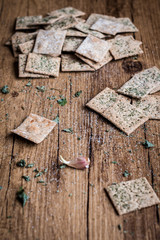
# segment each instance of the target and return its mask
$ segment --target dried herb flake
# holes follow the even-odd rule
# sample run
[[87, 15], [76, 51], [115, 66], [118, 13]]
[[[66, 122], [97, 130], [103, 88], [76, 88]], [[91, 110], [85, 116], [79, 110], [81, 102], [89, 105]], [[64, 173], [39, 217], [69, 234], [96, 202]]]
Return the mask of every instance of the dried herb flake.
[[19, 167], [25, 167], [26, 163], [24, 159], [21, 159], [20, 161], [15, 164]]
[[26, 203], [29, 198], [29, 196], [27, 196], [23, 188], [21, 187], [20, 189], [16, 194], [18, 200], [22, 205], [24, 207]]

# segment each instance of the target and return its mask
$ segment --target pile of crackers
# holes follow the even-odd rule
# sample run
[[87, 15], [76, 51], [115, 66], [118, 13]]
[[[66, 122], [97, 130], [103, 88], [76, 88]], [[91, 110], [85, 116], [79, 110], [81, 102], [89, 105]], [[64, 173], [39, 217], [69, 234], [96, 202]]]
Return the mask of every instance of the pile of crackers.
[[[18, 17], [16, 21], [16, 32], [5, 45], [12, 45], [14, 56], [19, 58], [19, 77], [24, 78], [41, 78], [58, 77], [61, 65], [61, 72], [84, 71], [94, 71], [99, 69], [112, 60], [116, 60], [144, 53], [140, 47], [142, 42], [136, 40], [131, 36], [115, 35], [122, 33], [137, 32], [138, 30], [130, 20], [129, 18], [118, 18], [94, 13], [90, 15], [86, 21], [82, 17], [85, 13], [72, 7], [68, 7], [48, 13], [46, 17], [40, 16], [34, 16]], [[160, 119], [160, 96], [154, 95], [150, 95], [160, 90], [160, 71], [157, 67], [153, 67], [136, 74], [119, 89], [115, 91], [109, 88], [105, 89], [88, 102], [86, 106], [99, 113], [128, 135], [149, 119]], [[113, 184], [107, 187], [107, 191], [117, 211], [121, 215], [139, 209], [160, 203], [160, 201], [145, 177], [139, 179]], [[14, 133], [37, 144], [43, 141], [56, 125], [56, 122], [34, 114], [30, 114], [21, 125], [12, 131]]]
[[19, 78], [39, 78], [58, 77], [60, 69], [60, 67], [62, 72], [81, 71], [94, 71], [99, 69], [113, 59], [116, 60], [135, 55], [142, 54], [143, 52], [140, 46], [142, 42], [135, 40], [131, 35], [127, 36], [120, 35], [114, 36], [119, 33], [137, 32], [138, 30], [129, 18], [117, 18], [110, 16], [92, 13], [86, 21], [82, 17], [85, 13], [72, 7], [68, 7], [56, 10], [49, 13], [45, 16], [31, 16], [17, 17], [15, 27], [16, 31], [9, 41], [6, 42], [6, 45], [12, 45], [13, 53], [15, 57], [18, 57], [19, 63]]

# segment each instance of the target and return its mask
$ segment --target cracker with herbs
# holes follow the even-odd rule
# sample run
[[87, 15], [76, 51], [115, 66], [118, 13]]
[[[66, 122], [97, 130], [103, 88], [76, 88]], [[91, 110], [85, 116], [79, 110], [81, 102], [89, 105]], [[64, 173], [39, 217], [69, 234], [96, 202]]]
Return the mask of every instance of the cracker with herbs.
[[144, 208], [152, 206], [160, 203], [160, 201], [158, 197], [145, 177], [144, 177], [124, 182], [117, 183], [109, 186], [106, 189], [113, 204], [117, 211], [119, 215], [121, 215], [134, 211]]
[[86, 63], [96, 70], [100, 69], [102, 67], [111, 61], [113, 58], [110, 53], [109, 51], [108, 51], [105, 56], [103, 60], [97, 63], [96, 63], [93, 61], [85, 57], [78, 54], [75, 55], [77, 56]]
[[160, 91], [160, 86], [159, 86], [155, 87], [155, 88], [151, 90], [149, 94], [151, 94], [156, 93]]
[[85, 23], [79, 22], [76, 26], [75, 24], [75, 28], [80, 31], [84, 33], [92, 35], [99, 38], [105, 38], [105, 35], [99, 32], [92, 30], [91, 30], [89, 25]]
[[71, 7], [67, 7], [60, 9], [52, 11], [53, 12], [48, 13], [48, 15], [55, 16], [60, 15], [64, 16], [62, 15], [67, 15], [77, 17], [85, 15], [85, 13], [75, 8]]
[[103, 117], [104, 117], [114, 124], [115, 126], [124, 132], [128, 135], [129, 135], [141, 125], [146, 122], [149, 118], [149, 117], [144, 114], [141, 110], [132, 105], [128, 102], [119, 100], [112, 106], [107, 109], [102, 113], [101, 113]]
[[88, 35], [82, 43], [78, 48], [76, 51], [76, 53], [77, 53], [92, 60], [96, 62], [99, 62], [103, 60], [111, 46], [108, 42], [98, 38], [91, 35]]
[[40, 30], [37, 36], [35, 44], [33, 51], [35, 53], [50, 55], [56, 57], [60, 55], [61, 53], [63, 44], [65, 39], [66, 33], [66, 31], [56, 31], [53, 29], [49, 30]]
[[42, 15], [38, 15], [40, 16], [30, 16], [18, 17], [17, 16], [16, 23], [15, 29], [18, 30], [34, 29], [38, 27], [34, 26], [29, 26], [29, 24], [35, 24], [41, 21], [42, 19]]
[[31, 113], [24, 121], [20, 126], [15, 129], [10, 132], [12, 132], [24, 138], [37, 144], [43, 141], [53, 129], [56, 125], [57, 123], [54, 121], [52, 121], [44, 117], [34, 114]]
[[27, 54], [31, 52], [32, 52], [34, 46], [35, 40], [31, 40], [29, 41], [28, 41], [24, 43], [19, 44], [19, 48], [21, 52], [21, 53], [26, 54]]
[[53, 28], [55, 30], [65, 30], [73, 27], [79, 22], [76, 20], [77, 19], [71, 16], [66, 16], [64, 17], [63, 17], [59, 19], [53, 23], [46, 27], [44, 28], [47, 29], [51, 29]]
[[90, 15], [86, 21], [86, 25], [87, 23], [90, 28], [99, 18], [101, 18], [109, 20], [116, 20], [116, 18], [115, 17], [102, 14], [93, 13], [91, 14]]
[[141, 109], [144, 114], [150, 118], [148, 119], [153, 119], [160, 120], [160, 96], [146, 96], [145, 98], [138, 100], [133, 100], [133, 105], [138, 108]]
[[22, 78], [43, 78], [41, 79], [45, 78], [49, 78], [49, 76], [40, 74], [33, 73], [27, 72], [25, 70], [27, 59], [28, 56], [25, 54], [19, 54], [18, 64], [19, 66], [19, 77]]
[[64, 40], [63, 51], [66, 52], [75, 52], [78, 47], [79, 47], [82, 42], [83, 42], [84, 38], [78, 37], [66, 37], [65, 42]]
[[119, 89], [116, 91], [122, 94], [130, 96], [139, 99], [144, 97], [150, 93], [153, 89], [160, 87], [160, 70], [156, 67], [154, 65], [154, 67], [147, 69], [136, 74]]
[[57, 77], [59, 76], [60, 60], [62, 60], [58, 57], [55, 58], [55, 57], [39, 54], [33, 53], [29, 53], [26, 66], [25, 71], [35, 73], [47, 75], [55, 77]]
[[14, 56], [17, 57], [20, 52], [19, 47], [19, 45], [28, 41], [35, 39], [37, 35], [37, 32], [30, 33], [16, 32], [12, 37], [11, 39], [12, 43], [12, 47]]
[[66, 36], [69, 37], [86, 37], [87, 35], [87, 34], [82, 32], [75, 29], [68, 29], [67, 32]]
[[126, 98], [118, 94], [113, 90], [107, 87], [108, 88], [106, 88], [98, 94], [86, 104], [86, 106], [101, 114], [107, 109], [115, 104], [119, 99], [124, 100], [126, 100]]
[[107, 41], [112, 44], [111, 45], [110, 51], [114, 58], [116, 60], [132, 56], [138, 55], [143, 53], [142, 48], [141, 50], [140, 45], [143, 43], [140, 41], [138, 41], [134, 39], [131, 35], [127, 36], [122, 36], [118, 35], [113, 39]]
[[62, 59], [61, 68], [62, 72], [68, 72], [85, 71], [94, 71], [94, 69], [89, 66], [89, 65], [85, 63], [76, 56], [72, 54], [64, 54], [62, 55]]

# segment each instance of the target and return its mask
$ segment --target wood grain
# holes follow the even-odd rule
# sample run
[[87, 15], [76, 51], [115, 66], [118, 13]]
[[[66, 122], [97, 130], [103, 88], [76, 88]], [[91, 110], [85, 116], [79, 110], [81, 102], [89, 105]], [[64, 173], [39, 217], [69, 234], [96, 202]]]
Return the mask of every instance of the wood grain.
[[[51, 0], [30, 0], [26, 1], [14, 0], [1, 0], [0, 7], [1, 32], [0, 37], [0, 73], [1, 79], [0, 86], [9, 85], [10, 93], [6, 95], [0, 94], [0, 99], [4, 98], [0, 108], [1, 129], [0, 134], [0, 184], [3, 188], [0, 192], [0, 216], [1, 220], [0, 229], [0, 239], [5, 240], [42, 240], [67, 240], [105, 240], [122, 240], [128, 240], [132, 239], [141, 240], [158, 240], [160, 235], [160, 212], [157, 206], [144, 209], [122, 216], [117, 215], [105, 191], [105, 187], [114, 182], [145, 176], [154, 188], [160, 198], [160, 166], [159, 157], [160, 135], [159, 122], [154, 120], [149, 121], [139, 128], [129, 138], [102, 117], [84, 106], [89, 100], [106, 87], [117, 89], [131, 77], [132, 73], [126, 73], [122, 67], [123, 60], [112, 62], [95, 72], [91, 73], [61, 73], [58, 79], [42, 79], [31, 80], [32, 87], [25, 87], [29, 79], [22, 80], [17, 78], [17, 64], [9, 49], [3, 45], [14, 31], [14, 24], [17, 16], [44, 14], [52, 10], [68, 6], [73, 6], [89, 14], [94, 12], [111, 15], [118, 17], [129, 17], [135, 24], [140, 31], [133, 35], [135, 39], [143, 41], [144, 54], [138, 57], [144, 69], [155, 65], [160, 68], [160, 51], [158, 45], [160, 35], [159, 31], [160, 19], [159, 13], [160, 9], [158, 0], [125, 0], [108, 1], [100, 0], [95, 1], [83, 0], [76, 1], [72, 0], [55, 1]], [[18, 126], [30, 112], [41, 115], [52, 120], [59, 114], [60, 121], [52, 133], [39, 145], [33, 144], [17, 136], [10, 134], [10, 130]], [[68, 160], [72, 159], [81, 154], [91, 158], [91, 166], [89, 170], [81, 171], [68, 168], [60, 169], [59, 154]], [[16, 162], [22, 158], [28, 163], [33, 163], [39, 169], [49, 168], [43, 179], [47, 182], [46, 186], [38, 184], [31, 169], [21, 169], [16, 166]], [[24, 187], [30, 198], [23, 210], [16, 198], [16, 192], [20, 186]], [[62, 93], [67, 99], [67, 103], [63, 108], [54, 101], [46, 98], [53, 95], [58, 96]], [[146, 139], [155, 145], [153, 149], [146, 150], [140, 143]], [[31, 182], [25, 182], [20, 176], [28, 174], [31, 178]], [[63, 128], [73, 128], [74, 134], [62, 132]], [[73, 98], [74, 93], [82, 89], [82, 95], [78, 98]], [[36, 90], [36, 86], [43, 86], [47, 89], [42, 93]], [[128, 170], [131, 174], [127, 179], [123, 177], [123, 171]], [[14, 91], [20, 94], [16, 97], [11, 96]], [[111, 162], [117, 161], [118, 165]], [[117, 226], [121, 225], [121, 231]]]

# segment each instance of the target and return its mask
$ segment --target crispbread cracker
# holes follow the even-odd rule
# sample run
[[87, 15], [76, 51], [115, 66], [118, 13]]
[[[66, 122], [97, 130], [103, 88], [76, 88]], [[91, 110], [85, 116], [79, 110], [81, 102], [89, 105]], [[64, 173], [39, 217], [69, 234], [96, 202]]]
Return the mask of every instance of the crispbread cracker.
[[86, 64], [77, 57], [75, 55], [71, 54], [64, 54], [62, 55], [62, 59], [61, 68], [62, 72], [83, 71], [94, 71], [94, 69], [90, 67], [90, 66]]
[[160, 201], [156, 194], [150, 185], [145, 177], [143, 177], [137, 179], [110, 185], [106, 189], [113, 204], [117, 211], [119, 215], [121, 215], [137, 210], [154, 205], [160, 203]]
[[19, 44], [19, 48], [21, 52], [21, 53], [26, 54], [30, 53], [32, 50], [34, 46], [35, 41], [33, 40], [29, 40], [31, 41], [28, 41], [24, 43]]
[[101, 18], [99, 18], [91, 27], [92, 30], [94, 30], [107, 34], [116, 35], [118, 33], [122, 32], [123, 26], [123, 24], [114, 21]]
[[33, 53], [29, 53], [25, 70], [26, 71], [41, 74], [43, 74], [51, 76], [58, 77], [59, 74], [60, 62], [61, 59], [58, 57], [47, 56], [45, 55]]
[[112, 46], [111, 45], [110, 51], [114, 58], [116, 60], [136, 55], [141, 54], [143, 53], [142, 48], [141, 50], [140, 46], [142, 43], [142, 42], [135, 40], [131, 35], [129, 36], [120, 36], [119, 35], [112, 39], [107, 41], [110, 42]]
[[144, 114], [150, 118], [148, 119], [153, 119], [160, 120], [160, 96], [146, 96], [146, 97], [140, 100], [133, 100], [133, 104], [136, 108], [137, 107], [142, 110]]
[[79, 22], [76, 20], [77, 19], [71, 16], [66, 16], [64, 17], [63, 17], [59, 19], [53, 23], [46, 27], [44, 28], [47, 29], [51, 29], [53, 28], [55, 30], [65, 30], [73, 27]]
[[75, 52], [76, 50], [80, 45], [84, 39], [85, 38], [75, 37], [67, 37], [64, 42], [63, 49], [63, 51], [70, 52]]
[[66, 31], [56, 31], [53, 29], [47, 31], [45, 30], [40, 30], [37, 36], [35, 44], [33, 51], [35, 53], [37, 53], [49, 55], [56, 57], [60, 55], [62, 50], [62, 48], [66, 34]]
[[53, 16], [62, 15], [70, 15], [76, 17], [85, 15], [85, 13], [75, 8], [71, 7], [67, 7], [60, 9], [52, 11], [53, 12], [51, 12], [47, 14]]
[[53, 129], [56, 125], [57, 123], [55, 122], [35, 114], [30, 114], [24, 121], [20, 126], [15, 129], [10, 132], [12, 132], [24, 138], [37, 144], [43, 141], [47, 136]]
[[35, 24], [42, 20], [42, 15], [38, 15], [40, 16], [31, 16], [17, 17], [16, 22], [16, 28], [15, 26], [16, 30], [34, 29], [36, 28], [36, 26], [29, 26], [29, 24], [33, 23]]
[[108, 51], [103, 60], [97, 63], [96, 63], [93, 61], [85, 57], [78, 54], [75, 55], [77, 56], [85, 62], [96, 70], [100, 69], [102, 67], [112, 60], [113, 58], [110, 53], [109, 51]]
[[19, 52], [19, 44], [32, 40], [36, 38], [37, 32], [29, 33], [17, 32], [12, 36], [11, 40], [12, 38], [12, 46], [13, 52], [15, 57], [17, 57]]
[[99, 38], [105, 38], [105, 35], [101, 33], [90, 29], [90, 26], [89, 28], [88, 24], [80, 22], [76, 25], [75, 24], [75, 28], [78, 30], [87, 34], [89, 34]]
[[141, 110], [135, 107], [128, 102], [126, 101], [117, 101], [115, 104], [107, 109], [102, 113], [100, 113], [117, 127], [128, 135], [129, 135], [136, 129], [150, 118], [143, 114]]
[[158, 93], [156, 92], [160, 91], [160, 86], [155, 87], [153, 90], [151, 90], [149, 94]]
[[27, 55], [25, 54], [19, 54], [19, 77], [22, 78], [49, 78], [49, 76], [45, 75], [38, 74], [27, 72], [25, 70], [27, 59]]
[[88, 35], [82, 43], [78, 48], [76, 51], [76, 53], [77, 53], [92, 60], [96, 62], [99, 62], [103, 60], [106, 54], [110, 48], [111, 46], [108, 42], [100, 39], [91, 35]]
[[[98, 94], [86, 104], [86, 106], [99, 113], [102, 114], [105, 110], [114, 105], [114, 103], [118, 101], [120, 98], [121, 100], [121, 96], [118, 95], [120, 94], [118, 94], [113, 90], [107, 87], [108, 88], [106, 88]], [[123, 96], [122, 97], [123, 99]]]
[[86, 37], [87, 35], [87, 34], [82, 32], [75, 29], [68, 29], [67, 32], [66, 36], [69, 37]]
[[94, 13], [90, 15], [86, 22], [90, 27], [99, 19], [101, 18], [102, 19], [111, 20], [112, 22], [119, 23], [123, 25], [123, 29], [122, 27], [121, 32], [138, 32], [138, 30], [135, 26], [131, 21], [129, 18], [114, 18], [116, 17], [106, 15], [98, 14], [97, 14]]
[[116, 91], [122, 94], [128, 95], [139, 99], [146, 96], [148, 94], [154, 89], [157, 87], [157, 89], [160, 85], [160, 71], [157, 67], [153, 67], [136, 74], [119, 89]]

